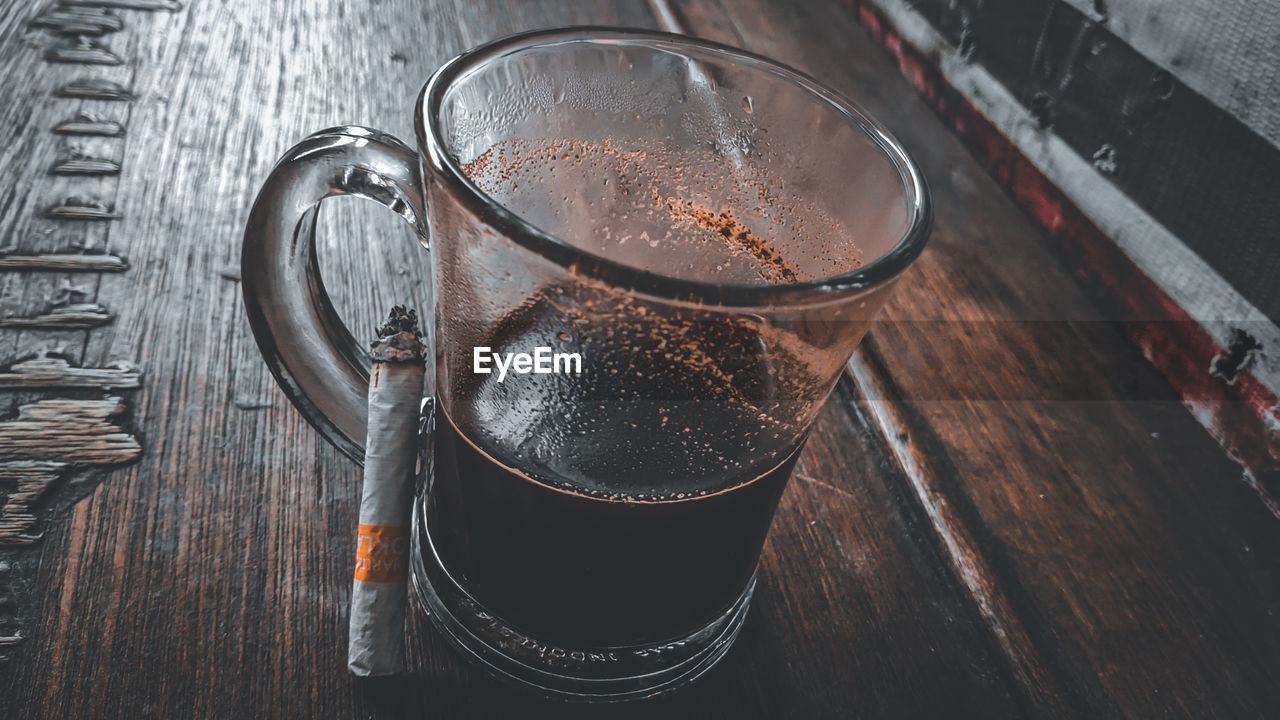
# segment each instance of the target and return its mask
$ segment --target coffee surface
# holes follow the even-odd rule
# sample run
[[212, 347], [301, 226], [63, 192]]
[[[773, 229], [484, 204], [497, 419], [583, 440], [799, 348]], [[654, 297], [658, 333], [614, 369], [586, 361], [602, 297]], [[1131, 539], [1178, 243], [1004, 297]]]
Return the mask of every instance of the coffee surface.
[[[642, 502], [667, 501], [713, 492], [747, 481], [777, 465], [800, 441], [814, 388], [822, 383], [802, 357], [791, 352], [783, 336], [752, 320], [699, 314], [659, 316], [639, 311], [627, 301], [604, 292], [590, 299], [596, 307], [586, 316], [542, 295], [506, 315], [486, 344], [498, 352], [516, 352], [539, 346], [581, 352], [582, 374], [509, 375], [500, 383], [495, 375], [475, 375], [466, 367], [452, 376], [448, 409], [457, 427], [489, 455], [543, 483], [589, 496]], [[470, 362], [463, 349], [456, 350], [458, 365]]]

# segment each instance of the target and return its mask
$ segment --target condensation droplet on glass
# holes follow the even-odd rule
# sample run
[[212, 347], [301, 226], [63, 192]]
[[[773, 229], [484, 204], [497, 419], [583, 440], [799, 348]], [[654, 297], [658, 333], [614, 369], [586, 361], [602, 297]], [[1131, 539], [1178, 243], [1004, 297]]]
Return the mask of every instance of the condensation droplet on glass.
[[749, 96], [744, 96], [742, 103], [744, 111], [748, 114], [753, 114], [754, 108], [753, 103], [753, 99]]

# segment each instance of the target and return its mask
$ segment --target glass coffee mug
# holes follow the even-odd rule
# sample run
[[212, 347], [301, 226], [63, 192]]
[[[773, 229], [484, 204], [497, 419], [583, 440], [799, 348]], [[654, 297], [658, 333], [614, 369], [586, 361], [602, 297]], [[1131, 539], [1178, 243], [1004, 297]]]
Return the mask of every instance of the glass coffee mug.
[[364, 433], [369, 359], [336, 316], [318, 275], [313, 236], [318, 201], [341, 193], [375, 199], [411, 223], [429, 248], [434, 305], [429, 323], [431, 416], [422, 440], [426, 480], [415, 494], [412, 580], [435, 625], [453, 644], [500, 675], [557, 696], [610, 700], [651, 695], [693, 680], [724, 655], [742, 624], [755, 583], [755, 568], [779, 497], [820, 407], [896, 278], [921, 251], [932, 225], [928, 191], [917, 167], [890, 133], [848, 101], [794, 70], [747, 52], [682, 36], [619, 29], [575, 28], [522, 34], [485, 45], [445, 64], [429, 79], [416, 104], [417, 152], [385, 134], [350, 126], [321, 131], [289, 151], [268, 177], [249, 218], [242, 254], [246, 309], [262, 353], [291, 401], [328, 440], [359, 461]]

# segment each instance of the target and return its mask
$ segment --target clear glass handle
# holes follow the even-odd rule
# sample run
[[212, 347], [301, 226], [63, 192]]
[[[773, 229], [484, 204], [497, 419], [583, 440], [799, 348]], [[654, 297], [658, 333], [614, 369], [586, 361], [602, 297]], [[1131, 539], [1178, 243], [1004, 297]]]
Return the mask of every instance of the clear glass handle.
[[316, 132], [289, 150], [274, 167], [258, 195], [247, 222], [242, 251], [242, 282], [246, 312], [261, 352], [283, 391], [308, 421], [345, 454], [362, 463], [366, 426], [369, 359], [362, 344], [356, 342], [333, 308], [321, 278], [315, 252], [315, 224], [319, 202], [328, 196], [351, 195], [375, 200], [405, 218], [424, 239], [427, 234], [419, 161], [416, 152], [394, 137], [364, 127], [344, 126]]

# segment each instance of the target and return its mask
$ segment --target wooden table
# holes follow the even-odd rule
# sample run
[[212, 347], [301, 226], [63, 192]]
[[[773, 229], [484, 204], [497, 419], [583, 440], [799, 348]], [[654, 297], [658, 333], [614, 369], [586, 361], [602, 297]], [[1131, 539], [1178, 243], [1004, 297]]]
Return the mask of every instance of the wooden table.
[[[1015, 206], [920, 100], [846, 10], [833, 1], [695, 0], [674, 3], [419, 1], [356, 3], [138, 0], [87, 45], [30, 24], [48, 4], [8, 2], [0, 10], [5, 175], [0, 190], [0, 396], [0, 716], [25, 718], [644, 717], [716, 718], [983, 717], [1280, 717], [1280, 521]], [[727, 660], [695, 687], [654, 703], [605, 709], [551, 704], [505, 689], [451, 651], [417, 610], [410, 621], [409, 676], [360, 683], [345, 673], [346, 619], [359, 472], [303, 422], [272, 383], [245, 323], [237, 274], [241, 228], [258, 185], [277, 155], [307, 132], [342, 122], [366, 123], [408, 139], [414, 92], [436, 66], [462, 49], [520, 29], [584, 23], [673, 28], [774, 55], [855, 98], [892, 128], [920, 160], [937, 196], [937, 229], [931, 244], [866, 340], [821, 416], [782, 502], [761, 567], [761, 586], [744, 632]], [[335, 298], [361, 336], [395, 299], [423, 302], [412, 278], [424, 259], [393, 216], [351, 201], [326, 208], [322, 255]]]

